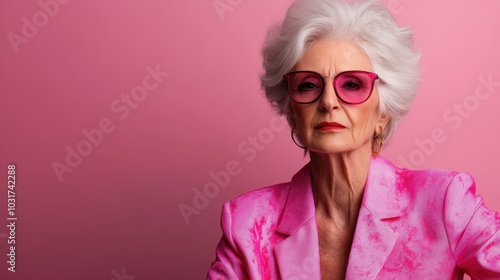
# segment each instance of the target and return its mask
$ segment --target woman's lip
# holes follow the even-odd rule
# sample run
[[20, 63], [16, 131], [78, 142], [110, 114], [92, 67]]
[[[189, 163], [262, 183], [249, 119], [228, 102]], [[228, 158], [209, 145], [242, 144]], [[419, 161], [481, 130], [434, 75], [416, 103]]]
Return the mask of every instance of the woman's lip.
[[332, 130], [336, 130], [345, 129], [346, 127], [338, 123], [334, 122], [323, 122], [313, 127], [316, 129], [325, 131]]

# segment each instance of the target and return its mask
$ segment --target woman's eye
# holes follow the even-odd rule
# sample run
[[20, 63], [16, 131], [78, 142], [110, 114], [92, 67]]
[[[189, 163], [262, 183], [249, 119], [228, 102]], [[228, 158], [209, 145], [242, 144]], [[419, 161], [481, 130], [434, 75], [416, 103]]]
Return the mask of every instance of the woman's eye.
[[342, 88], [349, 90], [358, 90], [362, 88], [362, 84], [360, 82], [356, 81], [346, 81], [342, 86]]
[[310, 82], [306, 82], [299, 84], [298, 89], [300, 91], [308, 91], [312, 90], [316, 88], [316, 85], [314, 83]]

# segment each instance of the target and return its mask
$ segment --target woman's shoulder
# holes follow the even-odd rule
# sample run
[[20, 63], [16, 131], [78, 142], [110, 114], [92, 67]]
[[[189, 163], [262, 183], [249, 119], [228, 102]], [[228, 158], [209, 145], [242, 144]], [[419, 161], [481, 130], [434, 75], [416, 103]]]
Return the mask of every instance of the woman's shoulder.
[[292, 193], [294, 197], [303, 197], [307, 196], [310, 185], [310, 168], [309, 164], [306, 164], [297, 172], [293, 176], [289, 182], [280, 183], [256, 189], [240, 195], [225, 203], [230, 207], [231, 213], [237, 212], [246, 214], [250, 217], [251, 216], [259, 215], [280, 216], [289, 198], [289, 194]]
[[450, 191], [457, 192], [465, 192], [470, 191], [475, 192], [475, 180], [471, 174], [464, 172], [453, 171], [436, 168], [432, 168], [417, 170], [400, 167], [397, 167], [393, 165], [397, 180], [396, 179], [396, 184], [399, 190], [414, 191], [420, 190], [429, 193], [435, 193], [437, 192], [445, 194]]
[[237, 196], [226, 203], [229, 204], [232, 213], [241, 212], [254, 212], [252, 213], [263, 212], [270, 213], [270, 210], [278, 211], [285, 203], [288, 193], [290, 182], [281, 183], [259, 188], [242, 194]]
[[264, 242], [269, 239], [276, 228], [283, 213], [283, 210], [286, 203], [290, 183], [282, 183], [257, 189], [240, 195], [224, 203], [221, 219], [221, 224], [223, 231], [231, 235], [235, 242], [243, 244], [250, 244], [258, 235], [258, 240]]
[[400, 181], [408, 183], [424, 184], [425, 185], [429, 184], [436, 185], [448, 185], [454, 181], [457, 180], [461, 182], [466, 181], [472, 181], [474, 180], [471, 174], [464, 172], [453, 171], [436, 168], [433, 168], [417, 170], [408, 169], [400, 167], [396, 167], [396, 173], [398, 176]]

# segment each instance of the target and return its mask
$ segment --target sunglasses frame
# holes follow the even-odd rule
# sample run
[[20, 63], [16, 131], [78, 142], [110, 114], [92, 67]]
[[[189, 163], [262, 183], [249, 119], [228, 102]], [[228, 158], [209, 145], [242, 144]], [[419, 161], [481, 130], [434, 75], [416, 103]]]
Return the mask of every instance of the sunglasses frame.
[[[347, 104], [354, 105], [362, 104], [368, 100], [372, 94], [374, 87], [375, 80], [379, 79], [382, 83], [384, 81], [376, 74], [372, 72], [361, 70], [350, 70], [341, 72], [336, 75], [332, 76], [323, 76], [315, 71], [303, 70], [298, 71], [292, 71], [287, 73], [283, 75], [283, 78], [288, 95], [293, 101], [299, 104], [308, 104], [313, 103], [320, 99], [324, 92], [326, 83], [325, 78], [333, 77], [333, 83], [334, 91], [338, 99]], [[371, 88], [370, 92], [367, 97], [363, 101], [359, 102], [348, 102], [343, 99], [338, 93], [336, 87], [336, 80], [340, 75], [348, 73], [366, 73], [371, 79]], [[322, 86], [321, 93], [314, 100], [307, 102], [299, 102], [294, 99], [291, 95], [288, 85], [288, 80], [291, 75], [297, 73], [309, 73], [314, 74], [322, 78]]]

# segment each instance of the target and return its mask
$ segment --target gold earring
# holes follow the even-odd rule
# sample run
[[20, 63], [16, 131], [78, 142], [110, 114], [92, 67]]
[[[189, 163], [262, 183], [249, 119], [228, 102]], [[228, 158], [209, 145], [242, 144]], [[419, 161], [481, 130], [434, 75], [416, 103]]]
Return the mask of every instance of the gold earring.
[[383, 143], [383, 139], [382, 132], [383, 128], [379, 126], [378, 128], [380, 128], [380, 133], [376, 133], [375, 131], [372, 143], [372, 155], [376, 158], [380, 153], [382, 149]]

